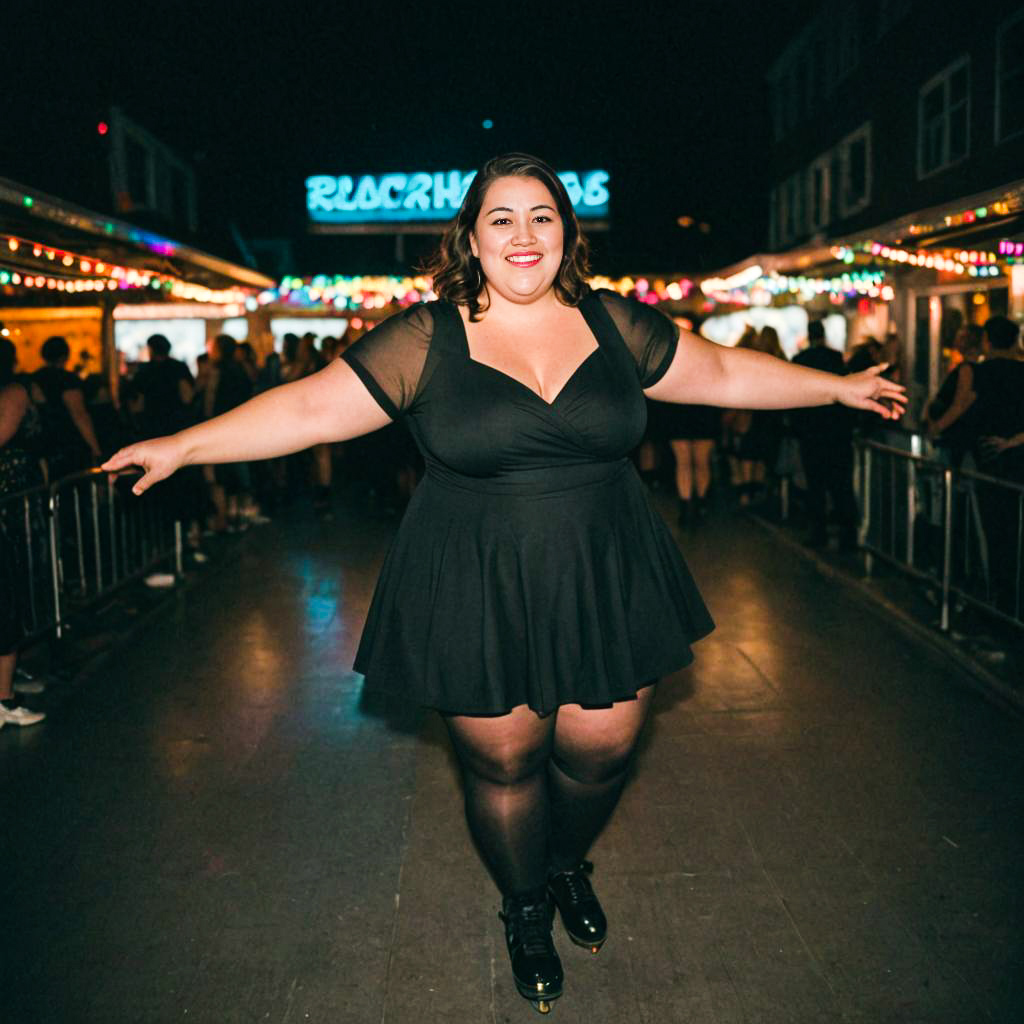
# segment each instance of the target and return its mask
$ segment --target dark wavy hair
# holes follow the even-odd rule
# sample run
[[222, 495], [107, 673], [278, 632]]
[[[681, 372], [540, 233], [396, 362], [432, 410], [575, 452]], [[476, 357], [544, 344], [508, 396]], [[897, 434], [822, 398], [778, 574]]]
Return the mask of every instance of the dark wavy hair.
[[489, 159], [478, 171], [471, 184], [455, 219], [446, 229], [437, 252], [422, 271], [433, 278], [433, 289], [439, 298], [468, 307], [471, 321], [476, 321], [488, 307], [480, 303], [480, 293], [486, 290], [486, 281], [479, 260], [471, 253], [470, 236], [478, 218], [487, 189], [498, 178], [513, 176], [533, 178], [541, 182], [554, 197], [563, 228], [563, 253], [561, 263], [553, 284], [558, 299], [565, 305], [576, 306], [590, 289], [585, 280], [589, 272], [587, 242], [582, 233], [566, 188], [553, 169], [543, 161], [525, 153], [511, 153]]

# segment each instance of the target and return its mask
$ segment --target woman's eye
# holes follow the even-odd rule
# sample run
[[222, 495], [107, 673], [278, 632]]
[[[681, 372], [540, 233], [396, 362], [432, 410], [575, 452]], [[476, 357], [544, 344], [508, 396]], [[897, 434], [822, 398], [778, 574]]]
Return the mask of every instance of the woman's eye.
[[501, 225], [505, 224], [510, 223], [510, 218], [499, 218], [492, 222], [493, 225]]
[[539, 222], [546, 223], [551, 221], [550, 217], [546, 215], [539, 215], [534, 219]]

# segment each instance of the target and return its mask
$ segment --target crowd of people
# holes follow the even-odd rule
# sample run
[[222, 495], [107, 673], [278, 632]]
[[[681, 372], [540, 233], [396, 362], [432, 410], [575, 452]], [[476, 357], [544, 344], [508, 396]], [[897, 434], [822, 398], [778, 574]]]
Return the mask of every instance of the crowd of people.
[[[38, 683], [16, 679], [17, 650], [22, 638], [27, 568], [24, 563], [24, 530], [19, 508], [3, 503], [4, 497], [90, 469], [128, 442], [170, 434], [239, 406], [255, 394], [310, 375], [335, 358], [345, 347], [345, 338], [285, 335], [281, 352], [272, 351], [261, 364], [252, 345], [222, 333], [211, 338], [193, 373], [184, 362], [174, 357], [167, 337], [156, 333], [147, 340], [147, 358], [127, 367], [115, 402], [105, 377], [79, 365], [69, 370], [72, 352], [64, 336], [49, 337], [41, 346], [42, 367], [31, 373], [18, 372], [16, 347], [8, 338], [0, 338], [0, 725], [36, 725], [46, 716], [23, 705], [19, 693], [38, 693]], [[205, 562], [204, 537], [241, 531], [264, 521], [283, 503], [306, 497], [319, 518], [332, 517], [332, 487], [340, 469], [346, 483], [366, 506], [385, 514], [398, 511], [408, 499], [418, 475], [417, 454], [402, 425], [394, 424], [375, 435], [336, 445], [318, 444], [308, 452], [266, 462], [189, 467], [146, 496], [186, 524], [187, 552], [193, 562]]]
[[[837, 405], [787, 411], [734, 409], [649, 402], [649, 430], [638, 456], [641, 473], [653, 482], [671, 475], [678, 501], [678, 524], [693, 528], [709, 515], [709, 495], [714, 485], [739, 508], [760, 505], [776, 497], [784, 480], [804, 495], [809, 530], [808, 543], [813, 547], [826, 547], [834, 523], [841, 551], [856, 549], [857, 508], [853, 490], [853, 440], [856, 429], [872, 430], [876, 420]], [[808, 323], [806, 347], [795, 356], [792, 362], [836, 374], [856, 373], [885, 362], [885, 376], [898, 383], [901, 375], [894, 342], [867, 338], [844, 355], [827, 345], [822, 321]], [[760, 330], [748, 325], [735, 346], [787, 360], [776, 331], [770, 324]]]
[[[345, 350], [347, 338], [285, 334], [281, 348], [259, 361], [252, 345], [223, 334], [212, 337], [193, 374], [162, 334], [148, 338], [146, 359], [128, 368], [115, 404], [104, 376], [69, 371], [71, 350], [63, 336], [50, 337], [42, 346], [43, 367], [31, 374], [18, 374], [13, 343], [0, 338], [0, 497], [90, 467], [129, 441], [164, 436], [237, 407], [257, 393], [313, 374]], [[670, 482], [678, 499], [678, 524], [691, 529], [707, 517], [713, 484], [741, 508], [774, 500], [784, 479], [803, 492], [811, 547], [825, 547], [834, 528], [841, 551], [855, 550], [858, 513], [853, 490], [853, 437], [858, 428], [871, 429], [875, 422], [839, 405], [788, 411], [730, 409], [648, 402], [648, 431], [634, 457], [645, 479]], [[393, 424], [381, 431], [343, 444], [318, 444], [305, 454], [262, 462], [187, 468], [157, 489], [149, 499], [167, 503], [186, 524], [190, 557], [201, 562], [203, 534], [240, 531], [260, 521], [297, 495], [306, 495], [318, 516], [331, 517], [333, 488], [340, 474], [379, 510], [396, 512], [407, 502], [423, 468], [405, 427]], [[1024, 484], [1024, 362], [1019, 357], [1018, 327], [1005, 317], [993, 317], [984, 325], [965, 325], [955, 341], [956, 363], [926, 410], [924, 427], [952, 466], [975, 469]], [[837, 374], [857, 372], [884, 361], [887, 375], [899, 381], [898, 355], [892, 340], [867, 338], [844, 355], [827, 345], [821, 322], [809, 322], [806, 347], [793, 358], [795, 363]], [[988, 542], [1010, 557], [987, 559], [1003, 605], [1013, 600], [1017, 518], [1014, 497], [993, 490], [978, 504]], [[12, 686], [17, 640], [15, 586], [3, 586], [0, 595], [0, 723], [33, 724], [44, 716], [18, 705]], [[736, 345], [786, 360], [776, 330], [747, 327]], [[16, 554], [0, 522], [0, 579], [13, 579]]]
[[[1010, 484], [1024, 485], [1024, 370], [1018, 325], [1005, 316], [992, 316], [982, 325], [965, 325], [954, 340], [955, 363], [926, 409], [925, 426], [942, 459], [953, 468], [971, 470]], [[1020, 491], [968, 478], [967, 493], [971, 509], [976, 508], [982, 535], [979, 561], [984, 567], [990, 594], [1000, 611], [1016, 617], [1021, 616], [1021, 533], [1023, 526]]]

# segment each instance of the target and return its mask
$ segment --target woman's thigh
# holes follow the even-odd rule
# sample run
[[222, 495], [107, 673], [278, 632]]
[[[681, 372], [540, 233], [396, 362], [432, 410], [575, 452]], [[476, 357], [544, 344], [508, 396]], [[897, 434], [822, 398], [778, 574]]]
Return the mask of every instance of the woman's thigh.
[[495, 782], [516, 782], [532, 774], [543, 766], [550, 754], [551, 740], [555, 725], [555, 715], [540, 716], [526, 705], [522, 705], [503, 715], [491, 716], [461, 715], [442, 715], [461, 762], [476, 774]]
[[639, 690], [633, 699], [618, 701], [607, 707], [587, 708], [577, 705], [563, 705], [558, 709], [553, 738], [553, 756], [561, 768], [580, 781], [602, 781], [621, 772], [627, 764], [647, 718], [656, 685], [652, 683]]

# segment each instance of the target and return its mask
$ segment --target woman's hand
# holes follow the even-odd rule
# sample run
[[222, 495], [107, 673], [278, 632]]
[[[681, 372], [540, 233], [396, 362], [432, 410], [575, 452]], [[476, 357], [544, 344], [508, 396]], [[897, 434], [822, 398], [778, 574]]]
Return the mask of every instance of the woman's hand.
[[132, 490], [135, 495], [141, 495], [154, 484], [168, 477], [184, 464], [184, 448], [175, 435], [131, 444], [123, 448], [102, 464], [101, 468], [111, 474], [134, 466], [139, 467], [144, 471], [143, 476], [133, 485]]
[[898, 419], [906, 409], [906, 388], [881, 376], [890, 364], [882, 363], [862, 372], [841, 378], [837, 390], [837, 401], [851, 408], [876, 412], [886, 419]]
[[1006, 451], [1017, 446], [1013, 438], [1000, 437], [996, 436], [987, 436], [979, 439], [979, 443], [986, 461], [992, 459]]

